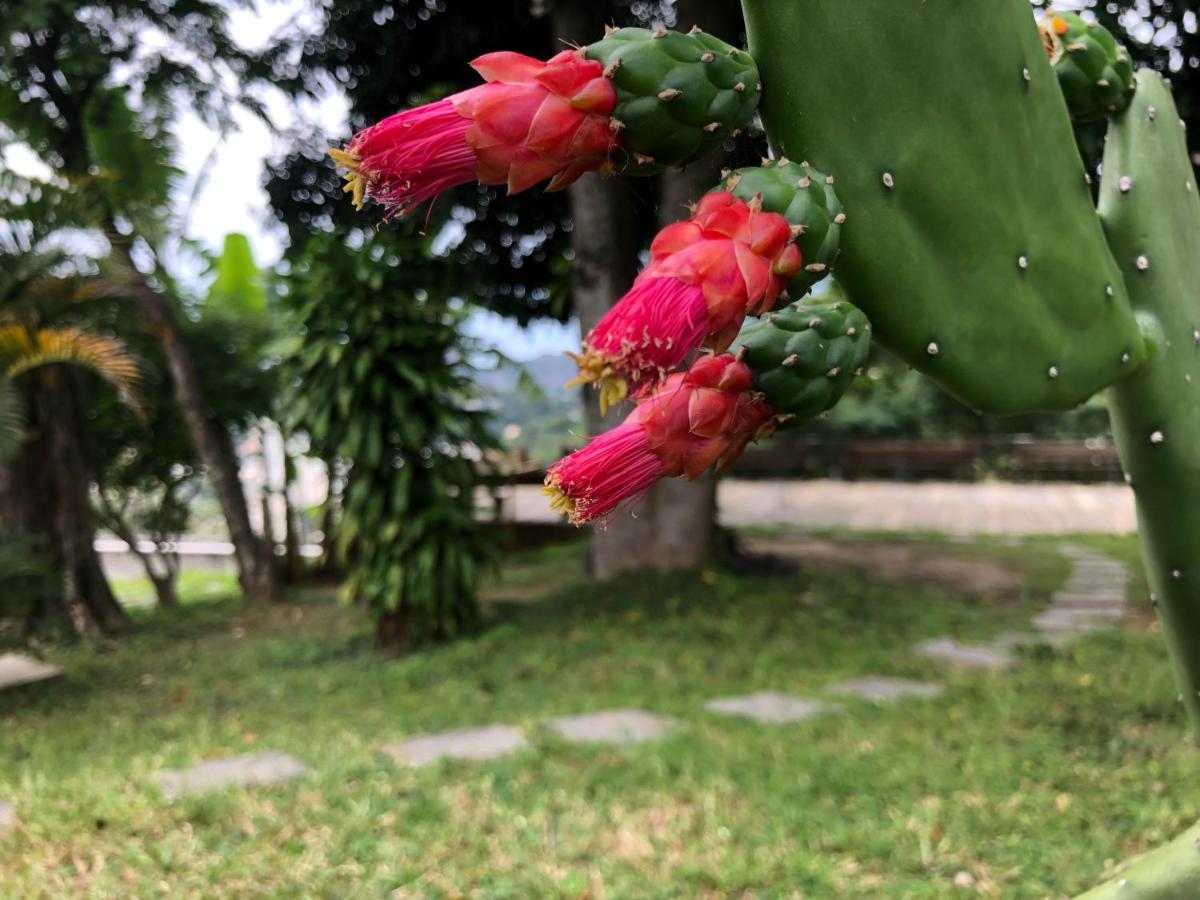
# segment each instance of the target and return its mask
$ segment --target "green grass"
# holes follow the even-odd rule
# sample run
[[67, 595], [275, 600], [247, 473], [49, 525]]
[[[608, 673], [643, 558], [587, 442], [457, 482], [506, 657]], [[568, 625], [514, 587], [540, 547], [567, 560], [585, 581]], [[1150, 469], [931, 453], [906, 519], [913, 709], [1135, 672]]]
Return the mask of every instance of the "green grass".
[[[948, 633], [979, 640], [1027, 620], [1067, 571], [1044, 539], [1017, 546], [935, 542], [918, 542], [931, 553], [996, 557], [1028, 573], [1026, 590], [986, 600], [929, 586], [874, 582], [865, 574], [831, 569], [755, 578], [713, 573], [631, 577], [600, 586], [578, 578], [579, 546], [516, 556], [494, 587], [510, 599], [522, 589], [544, 596], [536, 602], [492, 604], [489, 627], [477, 637], [389, 663], [373, 655], [362, 614], [331, 603], [328, 591], [304, 591], [292, 605], [249, 614], [231, 593], [188, 593], [186, 607], [170, 615], [139, 611], [139, 633], [110, 648], [57, 648], [49, 655], [67, 669], [67, 679], [0, 695], [0, 797], [13, 801], [24, 827], [0, 841], [0, 897], [180, 897], [690, 897], [937, 898], [973, 894], [953, 887], [956, 875], [970, 873], [978, 896], [1067, 897], [1097, 879], [1109, 864], [1182, 830], [1200, 811], [1195, 759], [1159, 636], [1140, 626], [1100, 633], [1066, 649], [1036, 651], [1014, 672], [990, 676], [957, 674], [910, 654], [914, 642]], [[845, 711], [790, 726], [762, 726], [705, 713], [704, 700], [762, 689], [815, 695], [837, 679], [871, 673], [941, 681], [946, 694], [879, 709], [852, 702]], [[264, 748], [291, 752], [314, 768], [313, 778], [277, 789], [222, 793], [167, 803], [150, 784], [151, 771]], [[533, 746], [509, 759], [407, 770], [387, 761], [378, 745], [415, 733], [496, 722], [526, 727]], [[679, 717], [683, 727], [666, 741], [630, 748], [579, 748], [551, 738], [537, 725], [546, 715], [635, 706]], [[1116, 540], [1105, 551], [1129, 558], [1134, 545]]]

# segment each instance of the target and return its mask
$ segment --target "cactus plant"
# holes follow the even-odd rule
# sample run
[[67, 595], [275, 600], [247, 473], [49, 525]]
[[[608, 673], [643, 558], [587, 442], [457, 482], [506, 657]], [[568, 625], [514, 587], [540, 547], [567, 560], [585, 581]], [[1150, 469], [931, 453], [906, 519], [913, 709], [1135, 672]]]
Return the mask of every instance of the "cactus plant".
[[1039, 25], [1049, 60], [1057, 76], [1072, 119], [1077, 123], [1101, 121], [1124, 110], [1128, 106], [1136, 87], [1132, 62], [1127, 50], [1119, 44], [1111, 33], [1098, 23], [1085, 21], [1079, 14], [1067, 11], [1048, 12]]
[[778, 160], [763, 160], [762, 166], [745, 168], [726, 173], [718, 190], [724, 190], [749, 203], [757, 199], [764, 211], [781, 215], [799, 231], [795, 240], [805, 264], [788, 285], [788, 295], [798, 300], [832, 272], [839, 251], [841, 228], [847, 218], [834, 189], [834, 177], [818, 171], [805, 162], [797, 163], [783, 158]]
[[775, 411], [781, 426], [817, 416], [836, 405], [866, 363], [870, 344], [870, 325], [861, 311], [846, 301], [838, 299], [809, 298], [746, 325], [734, 346], [754, 373], [755, 386]]
[[672, 166], [682, 166], [712, 151], [749, 122], [756, 111], [761, 91], [757, 66], [750, 54], [694, 27], [689, 33], [629, 27], [610, 30], [604, 39], [583, 49], [587, 59], [600, 62], [616, 90], [617, 104], [612, 118], [626, 156], [616, 167], [625, 174], [652, 175]]
[[760, 91], [757, 69], [750, 55], [696, 29], [689, 34], [628, 28], [614, 29], [589, 47], [563, 51], [545, 62], [512, 52], [493, 52], [477, 58], [470, 64], [487, 83], [437, 102], [395, 114], [357, 133], [345, 147], [329, 153], [346, 172], [346, 191], [360, 210], [368, 197], [386, 207], [390, 216], [403, 216], [450, 188], [475, 181], [489, 185], [505, 184], [510, 195], [549, 179], [548, 190], [564, 189], [589, 170], [648, 175], [695, 160], [744, 126], [755, 113]]
[[[850, 219], [843, 230], [837, 274], [850, 299], [869, 316], [875, 339], [974, 409], [999, 414], [1071, 408], [1137, 367], [1143, 353], [1127, 294], [1097, 219], [1057, 79], [1050, 67], [1027, 0], [939, 4], [936, 14], [891, 0], [744, 1], [750, 44], [764, 82], [761, 116], [777, 152], [837, 174], [837, 191]], [[955, 48], [971, 47], [971, 64], [965, 67]], [[837, 78], [814, 78], [813, 71], [836, 71]], [[870, 59], [870, 65], [849, 65], [851, 59]]]
[[757, 198], [748, 204], [727, 192], [713, 192], [701, 199], [690, 218], [663, 228], [650, 247], [650, 263], [639, 276], [630, 292], [617, 303], [585, 339], [582, 352], [574, 357], [581, 370], [576, 383], [594, 383], [599, 390], [602, 410], [625, 397], [631, 387], [637, 390], [651, 387], [684, 362], [702, 343], [717, 351], [727, 348], [737, 334], [747, 314], [768, 311], [801, 266], [800, 250], [792, 243], [795, 233], [784, 216], [763, 211]]
[[552, 507], [567, 514], [572, 524], [582, 524], [604, 518], [624, 503], [632, 501], [662, 479], [682, 476], [693, 480], [715, 464], [720, 471], [733, 463], [749, 443], [773, 432], [776, 413], [753, 388], [753, 374], [747, 365], [730, 354], [700, 356], [685, 373], [674, 375], [646, 396], [623, 423], [552, 466], [547, 473], [545, 491], [551, 498]]
[[[1128, 55], [1107, 32], [1071, 13], [1048, 13], [1040, 35], [1026, 0], [938, 4], [936, 11], [890, 0], [743, 0], [752, 50], [764, 77], [762, 118], [778, 161], [731, 173], [701, 200], [692, 219], [662, 231], [634, 288], [585, 342], [581, 378], [600, 383], [602, 404], [622, 398], [631, 384], [639, 404], [623, 425], [551, 467], [546, 480], [552, 503], [578, 524], [605, 517], [664, 477], [696, 477], [712, 465], [727, 466], [748, 444], [790, 419], [819, 414], [836, 402], [865, 358], [871, 336], [978, 411], [1003, 414], [1069, 408], [1108, 388], [1120, 451], [1136, 493], [1146, 566], [1187, 706], [1200, 730], [1200, 398], [1200, 198], [1173, 100], [1159, 75], [1132, 76]], [[487, 123], [462, 125], [444, 165], [515, 190], [550, 176], [552, 189], [626, 154], [626, 172], [645, 173], [690, 160], [746, 121], [758, 99], [758, 70], [748, 55], [705, 35], [624, 29], [544, 64], [505, 58], [500, 66], [529, 74], [512, 96], [553, 111], [537, 141], [513, 109], [499, 109]], [[1200, 896], [1194, 831], [1148, 857], [1093, 897], [1188, 898]], [[343, 156], [357, 200], [365, 191], [402, 211], [449, 183], [410, 187], [389, 146], [374, 159], [374, 137], [363, 133]], [[788, 291], [803, 296], [835, 266], [851, 302], [815, 298], [769, 313]], [[1098, 154], [1100, 130], [1111, 116], [1097, 214], [1084, 161]], [[663, 381], [703, 343], [720, 352], [752, 313], [731, 354], [703, 355]], [[446, 101], [460, 117], [492, 103], [462, 98]], [[506, 143], [481, 141], [484, 124], [514, 136]], [[406, 119], [414, 129], [448, 112], [445, 107]], [[484, 151], [497, 153], [504, 165], [491, 169]]]
[[1183, 697], [1196, 725], [1200, 726], [1200, 560], [1200, 241], [1200, 201], [1181, 123], [1170, 93], [1160, 75], [1144, 71], [1138, 75], [1139, 91], [1128, 111], [1111, 126], [1105, 158], [1099, 210], [1143, 326], [1156, 348], [1152, 359], [1129, 378], [1109, 390], [1110, 407], [1121, 456], [1137, 496], [1140, 530], [1148, 578], [1173, 655]]

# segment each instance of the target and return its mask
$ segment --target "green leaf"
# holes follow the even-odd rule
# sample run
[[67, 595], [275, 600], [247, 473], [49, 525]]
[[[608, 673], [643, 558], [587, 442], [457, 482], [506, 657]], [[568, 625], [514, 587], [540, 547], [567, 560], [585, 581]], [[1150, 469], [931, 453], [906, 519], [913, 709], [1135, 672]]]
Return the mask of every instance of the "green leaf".
[[215, 266], [216, 276], [207, 295], [206, 310], [216, 310], [238, 315], [260, 316], [266, 313], [267, 303], [262, 274], [255, 261], [248, 238], [243, 234], [234, 232], [226, 235], [222, 252], [218, 258]]

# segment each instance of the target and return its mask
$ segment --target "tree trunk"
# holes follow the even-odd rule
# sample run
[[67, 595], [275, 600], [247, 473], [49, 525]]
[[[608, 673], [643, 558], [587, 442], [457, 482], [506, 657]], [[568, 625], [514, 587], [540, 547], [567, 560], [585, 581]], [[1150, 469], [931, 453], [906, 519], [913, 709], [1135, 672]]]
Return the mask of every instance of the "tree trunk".
[[380, 614], [376, 620], [376, 640], [378, 646], [385, 656], [392, 658], [398, 658], [407, 652], [409, 645], [408, 620], [403, 608], [391, 612]]
[[99, 512], [101, 523], [120, 539], [126, 543], [131, 553], [138, 559], [155, 592], [157, 604], [160, 608], [176, 608], [179, 604], [176, 589], [177, 565], [164, 547], [163, 542], [159, 542], [155, 553], [146, 553], [141, 549], [138, 536], [121, 509], [114, 508], [101, 485], [99, 492]]
[[[708, 473], [693, 483], [679, 478], [660, 482], [651, 493], [650, 504], [654, 520], [655, 552], [658, 567], [664, 569], [696, 568], [711, 563], [714, 554], [716, 525], [716, 478]], [[724, 153], [715, 153], [693, 163], [683, 171], [668, 171], [660, 176], [658, 182], [658, 220], [660, 228], [688, 216], [688, 206], [718, 183], [724, 159]], [[678, 0], [676, 5], [678, 30], [687, 31], [694, 25], [733, 44], [738, 44], [744, 27], [738, 5], [724, 0]]]
[[[592, 549], [592, 574], [601, 578], [629, 570], [692, 568], [706, 564], [713, 555], [716, 513], [716, 480], [706, 475], [692, 484], [678, 478], [662, 482], [635, 506], [633, 516], [619, 515], [597, 529]], [[569, 202], [573, 224], [572, 243], [575, 254], [571, 277], [574, 306], [585, 335], [628, 289], [636, 274], [636, 232], [629, 188], [618, 178], [602, 180], [590, 174], [569, 189]], [[659, 178], [659, 226], [687, 217], [687, 206], [717, 183], [722, 160], [719, 154], [696, 162], [685, 171], [666, 173]], [[719, 0], [682, 0], [677, 4], [679, 29], [686, 31], [693, 23], [730, 42], [738, 43], [744, 26], [737, 5]], [[603, 9], [581, 0], [558, 0], [553, 9], [554, 37], [583, 45], [595, 40], [604, 26]], [[594, 392], [585, 388], [584, 403], [589, 435], [596, 435], [619, 423], [629, 410], [626, 406], [600, 418]]]
[[163, 296], [155, 290], [134, 264], [130, 251], [130, 241], [110, 227], [107, 236], [117, 257], [130, 272], [132, 295], [155, 334], [166, 356], [176, 399], [187, 427], [219, 500], [234, 549], [240, 584], [248, 602], [253, 604], [274, 601], [278, 596], [278, 581], [267, 546], [253, 532], [236, 460], [229, 434], [213, 419], [205, 402], [199, 372], [180, 332], [174, 310]]
[[10, 506], [14, 522], [37, 540], [42, 552], [55, 571], [61, 573], [60, 591], [35, 600], [26, 629], [32, 631], [46, 624], [64, 623], [77, 634], [115, 633], [125, 630], [130, 622], [112, 592], [94, 547], [95, 519], [90, 500], [90, 474], [83, 450], [86, 445], [79, 402], [72, 372], [64, 367], [54, 366], [33, 376], [40, 381], [31, 406], [29, 434], [11, 470]]
[[[571, 280], [573, 306], [584, 335], [588, 333], [627, 290], [637, 273], [637, 246], [633, 201], [629, 185], [621, 178], [602, 178], [595, 173], [586, 175], [568, 189], [568, 202], [573, 226]], [[645, 503], [637, 505], [633, 516], [619, 514], [595, 528], [590, 555], [590, 573], [598, 578], [605, 578], [626, 570], [638, 570], [653, 567], [653, 517], [646, 514]], [[551, 13], [556, 49], [560, 40], [586, 46], [603, 34], [606, 18], [603, 5], [585, 0], [557, 0]], [[585, 385], [582, 397], [588, 436], [596, 436], [619, 424], [629, 412], [627, 403], [610, 409], [606, 417], [599, 414], [596, 391]]]

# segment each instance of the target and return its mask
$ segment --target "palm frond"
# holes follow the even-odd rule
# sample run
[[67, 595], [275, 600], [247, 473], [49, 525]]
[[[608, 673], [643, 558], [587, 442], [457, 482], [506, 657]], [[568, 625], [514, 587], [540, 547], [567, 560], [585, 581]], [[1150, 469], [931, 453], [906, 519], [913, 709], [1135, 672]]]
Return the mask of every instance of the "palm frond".
[[18, 325], [0, 326], [0, 369], [7, 378], [14, 378], [39, 367], [60, 363], [78, 366], [93, 372], [110, 383], [125, 396], [131, 396], [140, 379], [139, 366], [123, 340], [70, 327], [31, 329]]

